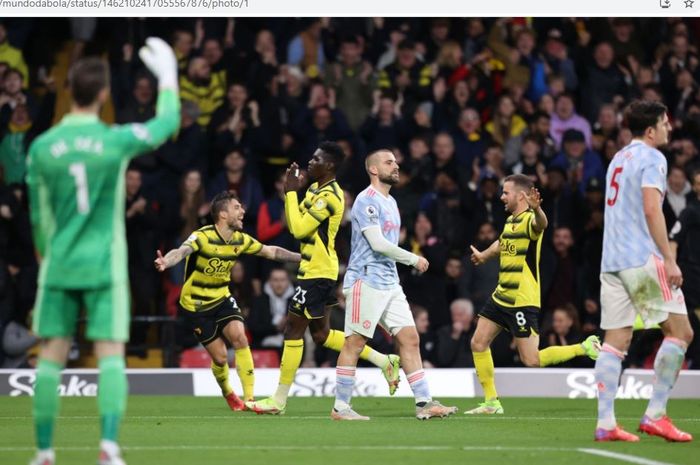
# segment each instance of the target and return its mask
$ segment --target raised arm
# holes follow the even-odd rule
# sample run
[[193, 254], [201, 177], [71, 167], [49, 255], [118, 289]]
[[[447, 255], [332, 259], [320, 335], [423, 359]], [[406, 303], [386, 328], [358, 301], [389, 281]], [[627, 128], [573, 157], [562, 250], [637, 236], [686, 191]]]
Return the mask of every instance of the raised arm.
[[540, 233], [546, 229], [548, 222], [547, 218], [541, 206], [542, 200], [539, 191], [533, 187], [530, 192], [525, 194], [526, 199], [529, 206], [534, 211], [534, 217], [531, 223], [531, 226], [535, 233]]
[[156, 251], [157, 257], [154, 261], [154, 265], [159, 272], [162, 272], [166, 269], [172, 267], [191, 254], [193, 250], [189, 245], [183, 245], [178, 248], [170, 250], [164, 257], [159, 249]]
[[283, 262], [297, 263], [301, 263], [301, 254], [292, 252], [282, 247], [274, 246], [263, 245], [261, 249], [255, 255], [263, 257], [267, 259]]

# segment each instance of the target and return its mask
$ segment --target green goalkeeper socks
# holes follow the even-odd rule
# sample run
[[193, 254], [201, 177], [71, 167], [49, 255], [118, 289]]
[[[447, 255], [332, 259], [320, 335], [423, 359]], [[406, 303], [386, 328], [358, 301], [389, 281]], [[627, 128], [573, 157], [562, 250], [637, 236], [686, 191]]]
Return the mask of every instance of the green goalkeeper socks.
[[106, 356], [99, 360], [98, 401], [98, 408], [101, 420], [101, 439], [113, 441], [116, 441], [120, 424], [125, 411], [128, 392], [127, 380], [125, 370], [125, 362], [123, 356]]
[[38, 449], [48, 449], [52, 448], [53, 431], [56, 417], [58, 412], [60, 399], [58, 392], [58, 387], [63, 366], [50, 360], [41, 359], [38, 364], [37, 369], [34, 399], [33, 400], [33, 412], [37, 445]]

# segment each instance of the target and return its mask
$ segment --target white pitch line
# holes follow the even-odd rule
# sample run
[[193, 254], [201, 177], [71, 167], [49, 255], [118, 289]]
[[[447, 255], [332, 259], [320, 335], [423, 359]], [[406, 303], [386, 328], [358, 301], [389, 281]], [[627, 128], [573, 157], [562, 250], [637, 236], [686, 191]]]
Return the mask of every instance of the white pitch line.
[[[491, 415], [466, 415], [459, 414], [449, 417], [451, 422], [457, 419], [465, 421], [476, 421], [483, 420], [487, 421], [510, 420], [524, 421], [528, 420], [533, 421], [572, 421], [577, 422], [596, 421], [597, 417], [560, 417]], [[124, 420], [161, 420], [204, 419], [229, 421], [233, 419], [261, 419], [273, 417], [272, 415], [254, 415], [250, 413], [235, 413], [228, 416], [214, 415], [210, 416], [202, 415], [145, 415], [126, 415]], [[274, 418], [282, 420], [310, 420], [327, 419], [331, 416], [320, 416], [278, 415]], [[67, 415], [58, 417], [59, 420], [80, 420], [99, 419], [98, 415], [75, 416]], [[21, 416], [0, 416], [0, 421], [7, 420], [32, 420], [31, 414]], [[376, 419], [397, 420], [415, 420], [414, 416], [394, 417], [377, 416]], [[700, 422], [700, 418], [674, 418], [673, 422]], [[617, 417], [618, 420], [633, 421], [639, 421], [641, 417]]]
[[615, 459], [626, 462], [642, 465], [674, 465], [670, 463], [658, 461], [641, 457], [613, 452], [605, 450], [585, 448], [579, 448], [578, 451], [583, 453], [605, 457]]
[[[209, 446], [199, 445], [145, 446], [138, 445], [134, 446], [123, 445], [121, 450], [130, 451], [194, 451], [209, 450], [238, 451], [242, 450], [261, 451], [272, 450], [283, 451], [333, 450], [364, 451], [400, 450], [421, 452], [448, 451], [520, 451], [543, 452], [577, 452], [601, 456], [639, 465], [674, 465], [674, 464], [626, 454], [622, 454], [599, 449], [585, 448], [533, 447], [487, 446], [438, 446], [430, 445], [408, 446], [394, 446], [386, 445], [374, 446], [322, 445], [305, 446], [299, 445], [263, 446], [234, 444], [236, 445], [213, 445]], [[96, 451], [98, 447], [76, 446], [60, 446], [55, 449], [61, 451]], [[0, 446], [0, 452], [27, 452], [34, 451], [35, 447], [28, 446], [24, 447], [19, 446], [5, 447]]]

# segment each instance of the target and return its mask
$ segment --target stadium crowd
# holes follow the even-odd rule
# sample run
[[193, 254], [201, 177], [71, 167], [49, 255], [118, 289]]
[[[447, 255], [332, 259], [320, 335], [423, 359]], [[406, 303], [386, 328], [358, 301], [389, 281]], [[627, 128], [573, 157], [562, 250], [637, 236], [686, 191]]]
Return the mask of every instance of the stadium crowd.
[[[341, 263], [347, 263], [350, 240], [349, 209], [353, 199], [368, 183], [363, 155], [380, 147], [391, 147], [400, 163], [400, 183], [392, 190], [402, 213], [402, 246], [430, 260], [430, 271], [420, 276], [407, 267], [400, 267], [403, 286], [413, 309], [426, 366], [464, 367], [473, 365], [469, 344], [476, 314], [496, 285], [499, 266], [496, 260], [475, 269], [469, 258], [471, 244], [481, 251], [498, 237], [507, 217], [498, 191], [503, 178], [514, 172], [530, 176], [542, 194], [549, 221], [541, 253], [542, 346], [567, 345], [600, 331], [599, 278], [602, 244], [606, 168], [614, 154], [632, 139], [620, 120], [623, 107], [634, 98], [657, 99], [667, 104], [674, 129], [671, 143], [663, 149], [669, 163], [664, 212], [685, 278], [684, 290], [692, 324], [698, 335], [700, 304], [700, 94], [699, 19], [667, 18], [435, 18], [189, 19], [7, 19], [0, 23], [0, 337], [0, 367], [26, 364], [26, 351], [35, 339], [25, 330], [36, 292], [37, 264], [32, 243], [24, 182], [26, 150], [32, 139], [66, 114], [66, 74], [71, 63], [83, 55], [103, 55], [111, 65], [113, 97], [101, 116], [110, 123], [142, 122], [155, 115], [155, 82], [134, 53], [148, 35], [164, 36], [175, 49], [180, 69], [181, 130], [158, 151], [138, 157], [127, 170], [125, 196], [133, 311], [134, 316], [173, 316], [185, 268], [177, 267], [162, 276], [154, 268], [155, 251], [176, 248], [194, 230], [209, 222], [208, 200], [223, 189], [235, 190], [246, 207], [245, 230], [264, 243], [299, 250], [285, 225], [282, 173], [292, 161], [304, 168], [320, 141], [341, 142], [347, 158], [338, 175], [348, 205], [336, 245]], [[293, 274], [259, 258], [245, 256], [233, 269], [231, 291], [246, 314], [252, 348], [280, 348]], [[649, 367], [662, 336], [658, 330], [637, 331], [628, 362], [630, 366]], [[521, 366], [510, 337], [502, 333], [491, 348], [496, 366]], [[146, 323], [134, 322], [130, 349], [139, 354], [147, 344], [162, 343]], [[319, 347], [305, 359], [308, 365], [330, 366], [337, 355]], [[372, 343], [378, 350], [392, 352], [391, 337], [379, 329]], [[698, 336], [687, 352], [687, 368], [700, 367]], [[181, 330], [176, 341], [181, 348], [195, 345], [194, 337]], [[330, 318], [335, 328], [343, 327], [342, 312], [335, 310]], [[593, 366], [577, 359], [568, 366]]]

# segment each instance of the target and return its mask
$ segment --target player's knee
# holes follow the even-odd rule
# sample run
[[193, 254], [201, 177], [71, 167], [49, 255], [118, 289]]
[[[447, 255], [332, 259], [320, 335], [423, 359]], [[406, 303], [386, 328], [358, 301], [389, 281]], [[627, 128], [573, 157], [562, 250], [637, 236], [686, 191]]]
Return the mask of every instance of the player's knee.
[[694, 332], [692, 328], [688, 325], [687, 327], [683, 328], [678, 337], [680, 339], [686, 343], [688, 346], [692, 343], [694, 336]]
[[329, 328], [318, 328], [312, 330], [311, 333], [312, 338], [315, 344], [320, 345], [324, 344], [328, 338], [329, 334]]
[[521, 360], [523, 364], [527, 367], [531, 368], [540, 367], [540, 362], [539, 355], [536, 351], [534, 354], [528, 354], [521, 356]]
[[485, 340], [484, 340], [480, 338], [472, 337], [470, 344], [472, 352], [482, 352], [486, 351], [489, 347]]
[[220, 354], [212, 355], [212, 362], [218, 366], [223, 366], [227, 364], [228, 362], [226, 354], [224, 353], [225, 354]]
[[351, 337], [346, 338], [345, 343], [349, 350], [358, 355], [362, 352], [366, 344], [366, 340], [361, 337]]

